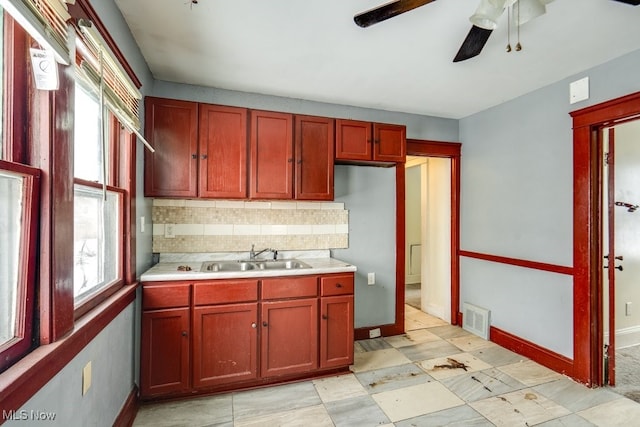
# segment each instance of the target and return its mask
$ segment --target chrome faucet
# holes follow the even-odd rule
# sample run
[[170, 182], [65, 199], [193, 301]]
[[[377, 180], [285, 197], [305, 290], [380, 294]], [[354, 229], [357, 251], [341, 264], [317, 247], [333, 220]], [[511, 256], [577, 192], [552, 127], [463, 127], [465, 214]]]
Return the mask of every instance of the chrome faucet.
[[250, 249], [249, 256], [250, 260], [254, 260], [257, 256], [265, 252], [272, 252], [273, 254], [273, 260], [277, 260], [277, 250], [270, 248], [266, 248], [256, 252], [254, 248], [255, 246], [253, 243], [251, 246], [251, 251]]

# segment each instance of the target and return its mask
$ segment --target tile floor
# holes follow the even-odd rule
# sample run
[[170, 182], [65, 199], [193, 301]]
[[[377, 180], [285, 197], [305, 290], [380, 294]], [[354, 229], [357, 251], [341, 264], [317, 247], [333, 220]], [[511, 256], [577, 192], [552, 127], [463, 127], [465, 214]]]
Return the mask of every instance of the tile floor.
[[350, 374], [259, 389], [143, 406], [139, 410], [133, 426], [303, 426], [307, 427], [324, 426], [528, 426], [554, 427], [559, 426], [632, 426], [640, 423], [640, 404], [605, 389], [590, 389], [516, 354], [427, 315], [407, 306], [406, 335], [360, 341], [356, 342], [355, 361]]

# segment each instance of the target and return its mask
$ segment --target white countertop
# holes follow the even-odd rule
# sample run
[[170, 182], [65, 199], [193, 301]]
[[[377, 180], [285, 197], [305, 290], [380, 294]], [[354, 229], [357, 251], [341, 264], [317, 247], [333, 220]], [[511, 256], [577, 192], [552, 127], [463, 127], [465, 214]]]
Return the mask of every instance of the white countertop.
[[[337, 259], [328, 257], [321, 258], [298, 258], [312, 268], [296, 269], [253, 270], [243, 271], [226, 271], [222, 272], [200, 271], [204, 261], [160, 262], [141, 275], [141, 282], [162, 281], [201, 280], [241, 278], [256, 278], [280, 276], [293, 276], [319, 274], [326, 274], [346, 272], [354, 272], [357, 270], [355, 266]], [[191, 268], [191, 271], [179, 271], [178, 268], [182, 266], [187, 266]]]

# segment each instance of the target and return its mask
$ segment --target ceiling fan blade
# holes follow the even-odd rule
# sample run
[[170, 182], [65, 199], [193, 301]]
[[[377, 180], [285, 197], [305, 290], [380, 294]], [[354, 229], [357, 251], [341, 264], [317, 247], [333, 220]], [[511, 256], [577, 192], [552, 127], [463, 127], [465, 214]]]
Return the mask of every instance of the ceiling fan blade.
[[369, 26], [391, 18], [406, 12], [435, 1], [436, 0], [397, 0], [392, 2], [370, 10], [366, 11], [354, 16], [354, 20], [357, 25], [364, 28]]
[[481, 52], [493, 30], [486, 29], [473, 25], [460, 48], [453, 61], [454, 62], [460, 62], [475, 57]]
[[613, 0], [616, 1], [632, 5], [636, 6], [640, 5], [640, 0]]

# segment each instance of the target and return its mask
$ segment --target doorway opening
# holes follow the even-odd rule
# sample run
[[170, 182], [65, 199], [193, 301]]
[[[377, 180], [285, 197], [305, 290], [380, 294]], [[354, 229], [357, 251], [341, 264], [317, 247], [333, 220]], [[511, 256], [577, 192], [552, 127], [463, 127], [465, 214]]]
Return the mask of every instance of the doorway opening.
[[[604, 363], [605, 355], [611, 356], [612, 350], [605, 350], [604, 325], [612, 319], [604, 314], [604, 265], [609, 266], [609, 259], [604, 260], [603, 228], [605, 212], [602, 207], [603, 193], [603, 130], [615, 126], [640, 118], [640, 91], [632, 94], [581, 109], [570, 113], [573, 120], [573, 178], [574, 184], [573, 213], [574, 225], [573, 229], [574, 287], [573, 307], [574, 357], [568, 373], [577, 380], [591, 386], [601, 386], [606, 384]], [[607, 366], [607, 370], [613, 369], [615, 374], [615, 354], [613, 354], [613, 367]], [[616, 329], [615, 324], [611, 335], [615, 342]], [[616, 261], [615, 252], [611, 262]], [[611, 267], [620, 266], [612, 263]], [[615, 290], [612, 301], [615, 301]]]
[[[418, 259], [424, 259], [429, 253], [422, 246], [427, 244], [422, 242], [422, 236], [419, 243], [413, 242], [413, 236], [408, 234], [406, 228], [406, 172], [404, 165], [397, 168], [397, 224], [398, 228], [396, 294], [396, 319], [395, 328], [404, 332], [410, 321], [410, 317], [405, 317], [406, 265], [413, 258], [413, 276], [410, 280], [415, 281], [416, 269], [420, 269], [421, 284], [424, 272], [437, 278], [427, 280], [436, 283], [435, 286], [420, 287], [420, 299], [422, 304], [438, 317], [453, 325], [461, 325], [459, 301], [459, 212], [460, 178], [460, 159], [461, 143], [429, 141], [410, 139], [407, 143], [407, 156], [425, 158], [433, 164], [432, 169], [440, 175], [439, 179], [433, 179], [432, 183], [436, 188], [431, 193], [432, 197], [438, 193], [437, 214], [431, 213], [431, 221], [435, 228], [445, 222], [447, 226], [436, 232], [431, 231], [432, 239], [428, 244], [438, 248], [432, 255], [440, 261], [432, 262], [427, 269], [421, 261], [417, 268]], [[422, 296], [438, 292], [438, 298]], [[421, 314], [425, 312], [408, 306]], [[434, 238], [439, 234], [439, 239]]]
[[451, 322], [451, 249], [451, 159], [442, 157], [408, 156], [405, 166], [405, 219], [405, 318], [406, 330], [421, 326], [412, 323], [420, 323], [421, 316], [413, 316], [413, 309], [423, 312], [449, 323]]
[[632, 120], [610, 126], [605, 126], [600, 130], [602, 188], [601, 197], [602, 269], [600, 291], [602, 295], [602, 331], [604, 384], [611, 386], [612, 390], [640, 403], [640, 372], [636, 369], [640, 362], [640, 313], [633, 308], [640, 303], [640, 289], [637, 284], [640, 273], [640, 212], [636, 213], [640, 206], [640, 189], [637, 184], [640, 180], [640, 120]]

